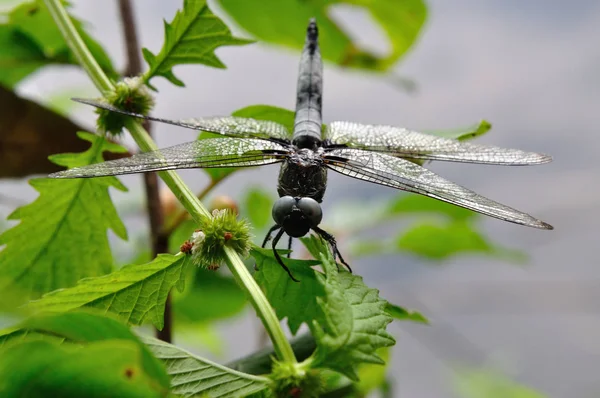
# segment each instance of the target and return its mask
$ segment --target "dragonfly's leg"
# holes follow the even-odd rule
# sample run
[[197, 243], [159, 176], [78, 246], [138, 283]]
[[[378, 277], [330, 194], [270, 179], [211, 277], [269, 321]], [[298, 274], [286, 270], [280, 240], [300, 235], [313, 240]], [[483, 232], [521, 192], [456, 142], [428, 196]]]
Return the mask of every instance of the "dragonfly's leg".
[[[274, 226], [270, 228], [270, 229], [267, 233], [263, 242], [261, 246], [264, 249], [267, 243], [272, 237], [273, 232], [277, 230], [278, 228], [282, 228], [279, 225], [275, 224]], [[254, 265], [254, 270], [257, 271], [258, 271], [258, 267], [256, 263]]]
[[272, 234], [278, 229], [282, 227], [276, 224], [274, 226], [270, 228], [270, 229], [267, 233], [263, 242], [261, 246], [264, 249], [268, 241], [272, 238]]
[[327, 241], [330, 246], [334, 256], [334, 261], [338, 256], [341, 263], [352, 273], [352, 269], [343, 258], [339, 250], [338, 250], [336, 241], [334, 236], [327, 232], [317, 227], [314, 227], [313, 230], [319, 234], [323, 238]]
[[288, 274], [293, 281], [298, 282], [299, 282], [292, 274], [288, 267], [283, 263], [283, 261], [280, 256], [276, 249], [276, 246], [278, 242], [282, 236], [284, 232], [283, 227], [276, 235], [272, 243], [272, 247], [274, 255], [277, 261], [281, 266]]
[[290, 258], [291, 255], [292, 243], [293, 238], [290, 235], [288, 243], [288, 251], [287, 258]]

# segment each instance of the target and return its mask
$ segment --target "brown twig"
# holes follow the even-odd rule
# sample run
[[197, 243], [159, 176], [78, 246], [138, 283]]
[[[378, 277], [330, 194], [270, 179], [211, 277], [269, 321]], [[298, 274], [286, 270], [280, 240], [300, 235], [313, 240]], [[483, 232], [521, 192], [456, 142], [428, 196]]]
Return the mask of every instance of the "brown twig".
[[[168, 252], [168, 235], [163, 233], [163, 229], [164, 217], [159, 192], [158, 178], [156, 173], [145, 173], [144, 178], [151, 237], [153, 257], [161, 253]], [[134, 76], [142, 73], [141, 64], [140, 49], [137, 36], [135, 20], [132, 5], [130, 0], [118, 0], [120, 15], [126, 47], [127, 57], [127, 64], [125, 75], [130, 76]], [[156, 336], [157, 338], [166, 342], [172, 342], [172, 321], [171, 300], [169, 295], [165, 303], [164, 322], [164, 326], [162, 330], [156, 330]], [[151, 127], [150, 123], [146, 121], [143, 127], [151, 134]]]
[[137, 35], [135, 19], [133, 13], [133, 8], [130, 0], [119, 0], [119, 9], [126, 46], [127, 58], [127, 64], [125, 72], [125, 76], [134, 76], [141, 73], [141, 59], [139, 53], [139, 47]]

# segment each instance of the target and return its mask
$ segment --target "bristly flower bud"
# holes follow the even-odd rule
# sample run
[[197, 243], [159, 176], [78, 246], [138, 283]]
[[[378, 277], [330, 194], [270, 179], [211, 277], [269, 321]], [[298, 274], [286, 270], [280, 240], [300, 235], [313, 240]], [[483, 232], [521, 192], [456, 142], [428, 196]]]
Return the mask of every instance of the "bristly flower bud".
[[224, 263], [225, 255], [223, 248], [226, 246], [231, 248], [241, 256], [246, 257], [249, 252], [251, 244], [250, 225], [244, 220], [238, 220], [235, 214], [229, 210], [214, 210], [212, 213], [213, 217], [205, 219], [201, 224], [199, 229], [191, 236], [192, 248], [191, 250], [193, 263], [202, 267], [213, 270], [218, 268], [218, 266]]
[[189, 254], [192, 252], [193, 244], [191, 241], [187, 240], [180, 246], [180, 250], [182, 253]]
[[[131, 78], [126, 78], [116, 84], [114, 90], [107, 94], [104, 101], [117, 108], [130, 112], [138, 114], [147, 115], [154, 105], [154, 100], [149, 90], [140, 77], [135, 77]], [[106, 110], [97, 108], [96, 112], [98, 113], [97, 126], [99, 131], [114, 135], [119, 135], [124, 127], [127, 116]]]

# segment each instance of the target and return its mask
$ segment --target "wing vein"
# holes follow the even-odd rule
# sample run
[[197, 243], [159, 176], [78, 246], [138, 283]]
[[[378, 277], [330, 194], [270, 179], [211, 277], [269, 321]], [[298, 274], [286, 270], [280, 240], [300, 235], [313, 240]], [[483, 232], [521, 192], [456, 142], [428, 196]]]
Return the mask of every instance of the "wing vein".
[[484, 197], [455, 183], [451, 182], [420, 166], [404, 159], [385, 154], [371, 152], [349, 148], [331, 150], [323, 158], [328, 168], [345, 175], [358, 179], [382, 185], [427, 196], [459, 206], [506, 221], [542, 229], [553, 229], [550, 225], [527, 214]]
[[396, 127], [379, 125], [366, 125], [348, 122], [333, 122], [327, 126], [324, 134], [325, 138], [333, 145], [342, 145], [352, 148], [360, 149], [383, 153], [398, 157], [411, 159], [450, 161], [461, 162], [504, 165], [530, 165], [546, 163], [551, 161], [551, 157], [547, 155], [519, 150], [481, 145], [431, 135]]

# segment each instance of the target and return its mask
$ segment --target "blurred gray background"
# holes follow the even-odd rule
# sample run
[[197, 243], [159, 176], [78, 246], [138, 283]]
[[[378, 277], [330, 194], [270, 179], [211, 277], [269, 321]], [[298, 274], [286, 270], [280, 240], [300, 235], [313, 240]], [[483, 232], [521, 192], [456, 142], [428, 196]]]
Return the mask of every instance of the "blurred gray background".
[[[409, 256], [387, 256], [354, 262], [354, 270], [392, 302], [420, 310], [433, 321], [430, 327], [396, 322], [389, 327], [398, 342], [394, 350], [392, 370], [398, 397], [452, 397], [453, 374], [456, 364], [495, 369], [552, 397], [600, 397], [600, 262], [597, 256], [600, 193], [598, 173], [600, 83], [600, 2], [589, 0], [567, 2], [541, 1], [428, 0], [429, 17], [419, 42], [395, 68], [395, 73], [412, 79], [419, 85], [416, 94], [407, 94], [377, 75], [350, 72], [325, 65], [324, 121], [347, 120], [432, 130], [465, 126], [485, 118], [493, 123], [493, 131], [477, 142], [550, 153], [555, 162], [540, 167], [516, 168], [437, 163], [429, 166], [436, 172], [493, 199], [533, 214], [555, 226], [555, 231], [540, 231], [482, 217], [482, 228], [495, 243], [527, 251], [531, 261], [523, 267], [473, 256], [461, 256], [439, 267]], [[256, 44], [216, 50], [229, 69], [220, 70], [197, 66], [176, 66], [176, 75], [187, 84], [185, 89], [175, 87], [160, 77], [152, 81], [159, 90], [155, 115], [173, 118], [226, 114], [250, 104], [272, 104], [290, 109], [294, 108], [298, 52]], [[82, 71], [46, 68], [23, 83], [18, 92], [44, 104], [59, 95], [98, 96]], [[123, 69], [125, 62], [116, 2], [74, 2], [74, 13], [90, 23], [92, 32]], [[135, 0], [140, 43], [156, 53], [163, 42], [162, 19], [171, 20], [181, 1]], [[378, 28], [361, 9], [335, 6], [330, 13], [362, 43], [383, 52], [388, 46]], [[251, 352], [256, 347], [258, 324], [250, 310], [244, 317], [219, 326], [228, 345], [223, 361]], [[340, 197], [372, 198], [395, 195], [394, 191], [332, 174], [324, 206], [326, 225], [328, 212]], [[257, 183], [275, 191], [277, 165], [265, 169], [239, 172], [214, 192], [234, 195]], [[162, 125], [154, 127], [160, 147], [192, 140], [196, 133]], [[141, 177], [125, 177], [130, 194], [113, 193], [121, 209], [142, 204]], [[28, 203], [37, 195], [24, 180], [0, 181], [0, 191]], [[94, 121], [91, 109], [75, 106], [71, 117], [92, 128]], [[125, 218], [132, 238], [144, 232], [143, 218], [134, 214]], [[181, 175], [197, 190], [208, 181], [201, 171], [185, 171]], [[16, 205], [5, 200], [0, 205], [3, 220]], [[130, 252], [133, 242], [123, 243], [114, 240], [117, 252]]]

